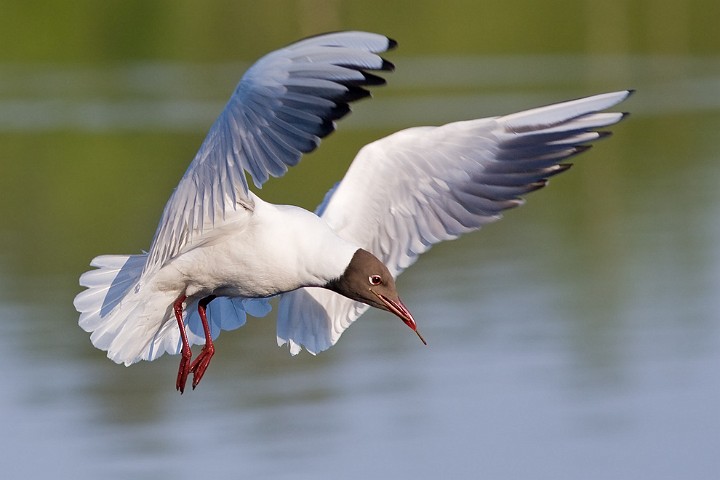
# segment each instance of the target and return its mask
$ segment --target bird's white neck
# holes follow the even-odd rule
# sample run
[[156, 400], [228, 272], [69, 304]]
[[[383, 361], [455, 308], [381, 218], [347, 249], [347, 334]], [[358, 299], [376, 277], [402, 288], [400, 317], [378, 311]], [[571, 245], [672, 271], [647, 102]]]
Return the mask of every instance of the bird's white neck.
[[338, 278], [343, 274], [359, 247], [339, 237], [326, 222], [312, 213], [301, 208], [293, 206], [270, 204], [255, 197], [255, 217], [263, 219], [264, 227], [258, 230], [271, 237], [278, 246], [276, 259], [284, 263], [282, 270], [293, 273], [298, 283], [297, 288], [303, 286], [324, 286], [329, 282]]

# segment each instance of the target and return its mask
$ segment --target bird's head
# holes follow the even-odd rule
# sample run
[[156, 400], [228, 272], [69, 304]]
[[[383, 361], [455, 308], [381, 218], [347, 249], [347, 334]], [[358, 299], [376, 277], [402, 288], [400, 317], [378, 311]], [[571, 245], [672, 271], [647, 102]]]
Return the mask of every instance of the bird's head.
[[379, 259], [369, 252], [363, 249], [358, 249], [355, 253], [343, 274], [339, 278], [328, 283], [325, 287], [349, 298], [392, 313], [399, 317], [409, 327], [415, 332], [423, 343], [427, 344], [417, 328], [416, 323], [412, 315], [400, 299], [396, 289], [395, 281], [389, 270]]

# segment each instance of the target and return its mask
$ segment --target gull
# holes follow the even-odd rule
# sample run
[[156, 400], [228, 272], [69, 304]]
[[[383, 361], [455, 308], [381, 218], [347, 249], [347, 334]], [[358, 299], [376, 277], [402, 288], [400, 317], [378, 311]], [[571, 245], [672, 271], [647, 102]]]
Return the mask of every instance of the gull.
[[[337, 127], [335, 122], [350, 112], [349, 104], [369, 95], [368, 88], [386, 83], [379, 75], [395, 68], [379, 54], [395, 47], [395, 41], [383, 35], [353, 31], [326, 34], [304, 39], [260, 58], [243, 76], [166, 205], [148, 252], [131, 255], [101, 255], [91, 261], [93, 269], [80, 276], [80, 285], [86, 288], [74, 300], [81, 328], [90, 333], [91, 342], [113, 361], [128, 365], [168, 353], [181, 355], [175, 388], [182, 394], [191, 373], [193, 390], [202, 379], [215, 352], [213, 341], [222, 330], [233, 330], [245, 324], [247, 314], [260, 317], [270, 312], [269, 298], [278, 297], [277, 342], [296, 354], [303, 348], [314, 355], [334, 345], [345, 330], [371, 306], [395, 314], [423, 340], [412, 314], [401, 300], [394, 280], [436, 242], [450, 240], [502, 218], [502, 211], [522, 205], [524, 195], [545, 186], [549, 178], [570, 168], [564, 161], [590, 148], [589, 143], [609, 135], [601, 129], [619, 122], [626, 113], [602, 112], [629, 97], [631, 90], [606, 93], [507, 115], [402, 130], [361, 148], [343, 179], [330, 190], [314, 213], [295, 206], [270, 204], [249, 190], [248, 175], [258, 189], [271, 177], [280, 177]], [[193, 361], [191, 345], [204, 345]]]

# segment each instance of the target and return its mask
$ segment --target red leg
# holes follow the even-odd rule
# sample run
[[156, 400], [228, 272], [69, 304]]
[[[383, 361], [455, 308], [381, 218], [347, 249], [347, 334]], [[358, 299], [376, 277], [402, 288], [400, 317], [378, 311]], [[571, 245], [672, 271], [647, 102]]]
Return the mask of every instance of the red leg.
[[206, 307], [212, 300], [216, 298], [214, 294], [201, 299], [198, 303], [198, 310], [203, 326], [205, 337], [205, 344], [197, 357], [193, 362], [189, 369], [193, 374], [193, 380], [192, 384], [193, 390], [199, 384], [206, 370], [215, 351], [214, 345], [212, 339], [210, 327], [206, 315]]
[[174, 311], [178, 324], [182, 341], [181, 358], [176, 384], [176, 388], [182, 395], [190, 370], [190, 362], [192, 354], [185, 330], [185, 327], [182, 315], [183, 307], [183, 303], [186, 299], [186, 295], [182, 295], [177, 298], [173, 305]]

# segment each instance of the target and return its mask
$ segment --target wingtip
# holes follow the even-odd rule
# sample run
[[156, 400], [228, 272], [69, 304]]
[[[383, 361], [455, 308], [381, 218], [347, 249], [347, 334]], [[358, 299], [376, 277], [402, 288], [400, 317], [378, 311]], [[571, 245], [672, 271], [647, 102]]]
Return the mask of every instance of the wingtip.
[[382, 63], [379, 69], [379, 70], [384, 71], [390, 72], [394, 72], [395, 68], [395, 65], [391, 62], [383, 58], [382, 59]]
[[592, 145], [579, 145], [575, 147], [574, 146], [574, 150], [573, 155], [577, 155], [582, 153], [592, 148]]
[[390, 37], [386, 37], [388, 41], [388, 43], [387, 50], [391, 50], [396, 48], [398, 46], [398, 42], [394, 39]]
[[368, 73], [370, 72], [360, 71], [363, 76], [363, 80], [362, 85], [372, 86], [373, 87], [386, 85], [387, 81], [382, 77]]
[[634, 89], [625, 89], [627, 90], [623, 90], [616, 92], [619, 94], [623, 94], [622, 97], [617, 103], [623, 102], [632, 96], [637, 91]]
[[357, 101], [371, 96], [371, 92], [367, 89], [352, 85], [346, 85], [347, 91], [341, 96], [333, 100], [348, 103]]
[[528, 189], [526, 193], [532, 193], [530, 192], [536, 191], [543, 188], [549, 183], [548, 179], [542, 179], [528, 184]]

